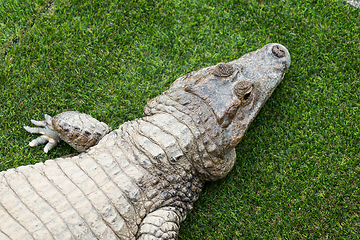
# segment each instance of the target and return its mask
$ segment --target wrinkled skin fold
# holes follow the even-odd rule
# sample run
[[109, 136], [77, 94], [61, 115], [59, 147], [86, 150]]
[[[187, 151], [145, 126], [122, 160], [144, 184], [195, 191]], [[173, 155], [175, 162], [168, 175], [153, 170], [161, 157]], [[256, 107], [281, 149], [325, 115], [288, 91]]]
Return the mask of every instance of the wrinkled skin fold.
[[[86, 115], [75, 112], [64, 112], [52, 118], [48, 115], [45, 121], [32, 121], [38, 128], [24, 127], [30, 132], [42, 135], [31, 142], [29, 146], [35, 146], [49, 142], [45, 150], [50, 151], [61, 138], [81, 152], [78, 156], [60, 158], [0, 172], [0, 239], [177, 239], [180, 224], [191, 210], [205, 182], [212, 181], [225, 177], [233, 167], [236, 159], [235, 148], [261, 108], [282, 79], [286, 70], [290, 65], [290, 56], [288, 50], [280, 44], [271, 43], [234, 61], [227, 63], [221, 63], [192, 72], [176, 80], [166, 92], [148, 102], [144, 109], [143, 118], [124, 123], [117, 129], [113, 131], [104, 124]], [[89, 143], [96, 145], [82, 147]], [[76, 141], [83, 144], [80, 148]], [[78, 122], [81, 116], [85, 120]]]

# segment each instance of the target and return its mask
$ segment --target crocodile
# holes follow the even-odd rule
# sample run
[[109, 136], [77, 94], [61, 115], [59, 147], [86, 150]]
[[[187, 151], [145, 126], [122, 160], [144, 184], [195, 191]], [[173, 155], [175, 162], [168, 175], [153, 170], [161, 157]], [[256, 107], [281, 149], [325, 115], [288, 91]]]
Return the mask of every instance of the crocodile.
[[25, 126], [26, 131], [42, 135], [31, 142], [29, 146], [37, 146], [46, 143], [44, 151], [49, 151], [62, 139], [79, 151], [79, 155], [59, 158], [0, 172], [0, 239], [110, 239], [177, 239], [180, 225], [192, 208], [206, 182], [220, 179], [226, 176], [233, 167], [236, 159], [235, 148], [266, 101], [283, 78], [291, 63], [289, 51], [279, 43], [270, 43], [233, 61], [199, 69], [177, 79], [168, 90], [151, 100], [146, 104], [142, 118], [123, 123], [118, 129], [114, 130], [86, 114], [75, 112], [65, 112], [53, 117], [46, 115], [44, 121], [31, 120], [37, 127], [32, 128]]

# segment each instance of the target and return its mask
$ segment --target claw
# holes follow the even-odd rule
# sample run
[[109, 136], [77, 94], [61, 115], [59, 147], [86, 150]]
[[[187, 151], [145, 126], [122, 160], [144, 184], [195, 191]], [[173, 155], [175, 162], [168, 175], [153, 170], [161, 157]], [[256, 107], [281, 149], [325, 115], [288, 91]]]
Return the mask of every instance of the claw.
[[28, 144], [32, 147], [33, 147], [41, 145], [47, 143], [49, 141], [49, 137], [45, 135], [43, 135], [33, 140]]
[[50, 142], [50, 141], [45, 145], [44, 150], [45, 154], [46, 153], [52, 149], [57, 145], [57, 142], [53, 143]]
[[32, 123], [37, 126], [41, 127], [45, 127], [46, 125], [45, 121], [41, 121], [31, 120]]
[[24, 129], [30, 133], [37, 134], [45, 134], [44, 128], [33, 127], [25, 126], [24, 124], [23, 128], [24, 126]]
[[46, 114], [45, 115], [45, 119], [46, 120], [42, 121], [31, 120], [32, 123], [39, 127], [35, 127], [23, 126], [26, 131], [30, 133], [37, 134], [41, 134], [41, 136], [33, 140], [29, 143], [29, 146], [33, 147], [41, 145], [46, 143], [45, 147], [44, 148], [44, 152], [46, 153], [55, 147], [61, 140], [57, 133], [53, 130], [51, 120], [52, 122], [52, 117]]
[[45, 114], [44, 116], [45, 118], [45, 122], [51, 126], [52, 124], [52, 117], [49, 115]]

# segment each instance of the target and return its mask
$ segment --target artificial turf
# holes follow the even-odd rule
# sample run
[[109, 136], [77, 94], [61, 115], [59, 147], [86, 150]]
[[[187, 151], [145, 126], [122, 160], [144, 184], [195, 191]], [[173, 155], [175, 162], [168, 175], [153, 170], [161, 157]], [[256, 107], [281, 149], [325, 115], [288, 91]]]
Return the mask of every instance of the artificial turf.
[[360, 238], [360, 54], [360, 9], [353, 8], [342, 1], [332, 0], [212, 1], [206, 0], [188, 1], [127, 1], [109, 0], [87, 1], [0, 0], [0, 131], [0, 171], [66, 155], [75, 151], [63, 143], [46, 155], [41, 147], [31, 148], [27, 145], [34, 137], [22, 128], [23, 124], [30, 124], [30, 119], [42, 119], [44, 113], [53, 115], [66, 110], [76, 110], [87, 113], [116, 129], [123, 122], [140, 117], [145, 103], [167, 89], [173, 81], [191, 71], [223, 61], [231, 61], [270, 42], [277, 42], [287, 46], [292, 58], [292, 64], [283, 80], [251, 126], [237, 148], [237, 161], [234, 168], [225, 179], [207, 184], [193, 211], [181, 226], [179, 239], [356, 239]]

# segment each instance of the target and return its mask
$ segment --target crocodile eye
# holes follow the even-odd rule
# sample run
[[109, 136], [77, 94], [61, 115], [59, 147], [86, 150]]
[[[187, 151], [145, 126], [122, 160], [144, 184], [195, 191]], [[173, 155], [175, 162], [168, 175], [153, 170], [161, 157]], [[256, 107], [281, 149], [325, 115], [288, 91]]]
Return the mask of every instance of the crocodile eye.
[[232, 65], [222, 62], [221, 62], [216, 65], [214, 70], [212, 74], [215, 76], [220, 77], [227, 77], [231, 75], [232, 75], [235, 70]]
[[234, 91], [237, 96], [241, 101], [242, 103], [246, 103], [249, 99], [251, 96], [253, 89], [253, 84], [245, 81], [241, 81], [237, 83], [234, 88]]

